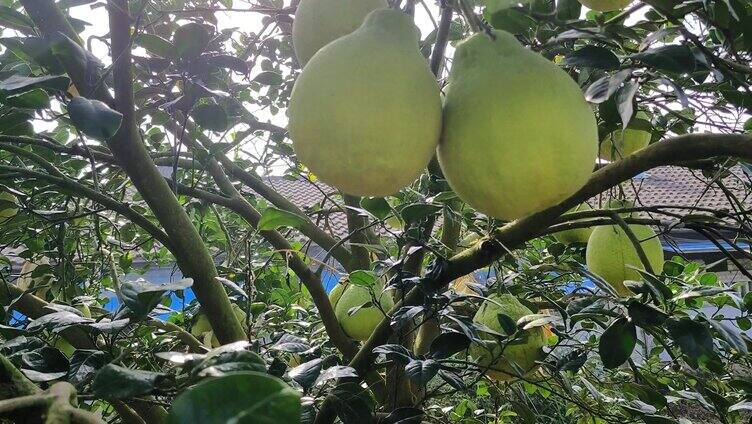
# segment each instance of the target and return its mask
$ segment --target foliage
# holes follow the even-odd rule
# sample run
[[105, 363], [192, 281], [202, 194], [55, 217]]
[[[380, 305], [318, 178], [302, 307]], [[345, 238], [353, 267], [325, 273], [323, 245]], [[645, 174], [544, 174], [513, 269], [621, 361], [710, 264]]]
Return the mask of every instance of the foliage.
[[[115, 9], [100, 1], [0, 1], [0, 190], [18, 198], [18, 214], [0, 222], [2, 319], [0, 353], [30, 381], [52, 394], [55, 383], [70, 382], [81, 397], [80, 408], [126, 423], [131, 412], [150, 422], [282, 422], [327, 420], [325, 412], [333, 403], [342, 422], [365, 422], [378, 412], [385, 422], [505, 423], [520, 422], [604, 423], [609, 422], [684, 423], [704, 413], [723, 423], [744, 422], [752, 408], [751, 359], [752, 293], [742, 291], [743, 281], [722, 279], [712, 270], [722, 263], [701, 263], [677, 256], [668, 259], [660, 276], [640, 271], [639, 280], [625, 282], [635, 296], [620, 298], [608, 284], [584, 268], [584, 245], [564, 245], [548, 235], [571, 225], [612, 224], [615, 215], [604, 206], [630, 189], [630, 181], [601, 186], [593, 210], [576, 212], [557, 222], [555, 216], [502, 249], [498, 238], [515, 225], [488, 218], [462, 203], [433, 168], [404, 190], [385, 198], [352, 198], [322, 184], [296, 159], [287, 133], [285, 111], [299, 69], [290, 40], [296, 2], [277, 0], [113, 0], [129, 7], [132, 64], [118, 59], [111, 38], [123, 33], [112, 27], [96, 33]], [[648, 113], [654, 153], [671, 137], [708, 132], [706, 141], [721, 144], [724, 135], [743, 133], [752, 101], [752, 5], [742, 0], [706, 1], [656, 0], [637, 2], [618, 12], [594, 13], [572, 0], [535, 0], [525, 5], [504, 1], [425, 2], [438, 27], [424, 31], [420, 51], [429, 59], [447, 42], [451, 44], [489, 26], [511, 32], [529, 48], [563, 67], [578, 84], [597, 114], [600, 137], [627, 126], [638, 109]], [[734, 158], [707, 155], [682, 162], [711, 187], [723, 189], [735, 210], [707, 210], [691, 203], [620, 208], [624, 222], [657, 225], [663, 234], [684, 227], [717, 243], [729, 268], [751, 277], [738, 258], [749, 260], [749, 212], [743, 195], [749, 195], [749, 152]], [[322, 272], [335, 270], [370, 290], [383, 284], [397, 302], [419, 292], [419, 300], [397, 305], [365, 350], [366, 366], [351, 360], [357, 351], [341, 333], [321, 288]], [[506, 384], [487, 380], [467, 350], [471, 342], [494, 338], [502, 345], [518, 342], [536, 327], [552, 328], [539, 372]], [[189, 333], [199, 314], [199, 302], [172, 307], [190, 289], [202, 298], [210, 282], [246, 312], [246, 339], [209, 350]], [[471, 322], [476, 309], [491, 293], [512, 293], [535, 313], [516, 321], [500, 316], [501, 333]], [[166, 215], [158, 206], [172, 204], [140, 179], [152, 163], [128, 164], [139, 152], [118, 150], [131, 128], [153, 163], [158, 165], [179, 206]], [[74, 34], [51, 36], [36, 22], [48, 3], [68, 15]], [[322, 196], [301, 208], [286, 198], [281, 181], [270, 174], [310, 187]], [[158, 268], [189, 276], [162, 287], [130, 278]], [[112, 101], [109, 90], [130, 67], [134, 104]], [[50, 259], [29, 276], [34, 284], [26, 294], [13, 285], [21, 267], [20, 262]], [[188, 273], [204, 254], [212, 255], [219, 277], [208, 283]], [[447, 290], [446, 283], [474, 270], [488, 281]], [[674, 162], [680, 148], [663, 154], [644, 152], [650, 167]], [[210, 316], [233, 317], [221, 298], [200, 306]], [[203, 246], [183, 243], [194, 228]], [[179, 213], [186, 212], [190, 225], [175, 229]], [[453, 5], [455, 13], [440, 15], [441, 6]], [[112, 298], [118, 299], [119, 309], [104, 308]], [[347, 233], [334, 231], [347, 217]], [[587, 197], [555, 213], [557, 217]], [[443, 85], [447, 71], [437, 72]]]

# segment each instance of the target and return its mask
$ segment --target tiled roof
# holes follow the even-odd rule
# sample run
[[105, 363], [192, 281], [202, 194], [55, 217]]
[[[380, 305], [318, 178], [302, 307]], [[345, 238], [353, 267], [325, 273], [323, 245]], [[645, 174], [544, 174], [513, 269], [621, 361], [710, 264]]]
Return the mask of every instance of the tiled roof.
[[[704, 176], [701, 171], [678, 167], [669, 166], [656, 168], [639, 175], [632, 180], [621, 185], [624, 195], [638, 206], [670, 205], [675, 206], [693, 206], [718, 210], [733, 210], [731, 202], [718, 185], [713, 182], [716, 176]], [[331, 198], [337, 199], [336, 190], [320, 182], [315, 183], [304, 180], [294, 180], [283, 177], [267, 177], [267, 183], [299, 207], [307, 212], [308, 208], [330, 210], [334, 205]], [[747, 208], [752, 208], [752, 199], [747, 196], [744, 184], [751, 181], [739, 166], [731, 168], [731, 173], [720, 179], [733, 195]], [[320, 223], [332, 234], [341, 237], [347, 234], [347, 226], [344, 213], [338, 211], [329, 213]], [[593, 207], [602, 207], [611, 196], [617, 197], [620, 189], [616, 188], [593, 199], [589, 202]]]
[[[737, 200], [742, 205], [746, 208], [752, 207], [752, 201], [744, 186], [752, 181], [749, 177], [739, 166], [734, 166], [727, 175], [712, 175], [706, 176], [700, 171], [679, 167], [663, 167], [655, 168], [636, 177], [631, 181], [621, 185], [627, 198], [639, 206], [675, 205], [692, 206], [717, 210], [734, 210], [732, 202], [716, 182], [720, 181]], [[598, 205], [598, 198], [594, 198], [595, 202], [594, 206]]]

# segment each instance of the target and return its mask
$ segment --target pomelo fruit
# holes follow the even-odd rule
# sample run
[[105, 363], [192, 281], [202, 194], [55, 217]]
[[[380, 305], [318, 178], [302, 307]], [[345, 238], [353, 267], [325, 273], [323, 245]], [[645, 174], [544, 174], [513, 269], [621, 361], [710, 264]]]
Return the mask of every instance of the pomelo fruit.
[[620, 129], [610, 133], [601, 141], [599, 149], [599, 158], [609, 161], [615, 161], [626, 157], [648, 146], [652, 136], [651, 132], [646, 129], [644, 122], [649, 122], [648, 117], [644, 112], [637, 112], [635, 121], [642, 122], [637, 126], [633, 121], [625, 130]]
[[[561, 231], [553, 234], [556, 240], [562, 243], [567, 244], [576, 242], [583, 243], [587, 243], [589, 237], [593, 230], [592, 226], [587, 228], [583, 228]], [[592, 209], [587, 203], [583, 203], [571, 209], [567, 213], [587, 211], [592, 210]]]
[[347, 285], [347, 281], [345, 281], [336, 284], [329, 294], [329, 299], [331, 304], [333, 308], [335, 308]]
[[[16, 284], [19, 288], [25, 291], [42, 286], [48, 285], [55, 276], [49, 272], [43, 275], [37, 275], [36, 269], [41, 265], [50, 265], [50, 260], [46, 257], [42, 257], [31, 261], [26, 261], [20, 271]], [[47, 286], [36, 289], [34, 295], [43, 299], [45, 299], [51, 287]]]
[[441, 132], [441, 103], [438, 85], [418, 49], [419, 32], [409, 16], [395, 10], [385, 9], [371, 12], [359, 29], [325, 46], [311, 59], [298, 78], [292, 91], [289, 109], [289, 130], [298, 159], [323, 181], [348, 194], [381, 197], [394, 193], [413, 182], [421, 174], [434, 152]]
[[[485, 346], [478, 343], [471, 344], [470, 352], [481, 367], [489, 369], [485, 373], [489, 378], [500, 381], [511, 381], [520, 375], [512, 363], [524, 371], [526, 375], [537, 368], [536, 362], [543, 358], [542, 347], [546, 345], [546, 333], [543, 327], [536, 327], [525, 331], [524, 341], [520, 343], [499, 344], [494, 336], [483, 332], [481, 338], [487, 341]], [[524, 316], [534, 313], [513, 296], [508, 294], [492, 294], [480, 307], [473, 319], [474, 322], [481, 324], [498, 333], [505, 334], [497, 315], [502, 314], [509, 316], [515, 322]]]
[[512, 34], [495, 30], [495, 41], [484, 34], [477, 34], [459, 44], [456, 50], [445, 99], [443, 135], [438, 150], [438, 159], [449, 184], [461, 199], [483, 213], [503, 220], [514, 220], [555, 205], [571, 195], [586, 182], [594, 168], [598, 145], [596, 120], [579, 87], [566, 72], [542, 56], [523, 47]]
[[[198, 313], [193, 324], [189, 332], [200, 341], [201, 341], [204, 346], [211, 349], [221, 346], [213, 331], [209, 320], [203, 312]], [[233, 312], [244, 328], [246, 327], [246, 323], [247, 313], [238, 305], [234, 303], [232, 305]]]
[[[378, 285], [372, 289], [351, 284], [346, 287], [336, 303], [335, 314], [344, 332], [350, 337], [357, 340], [364, 341], [368, 339], [375, 328], [384, 317], [384, 313], [388, 312], [393, 307], [393, 302], [390, 295], [382, 292], [382, 287]], [[354, 314], [350, 314], [351, 309], [362, 306], [367, 305], [357, 310]], [[380, 310], [373, 302], [375, 297], [380, 307]]]
[[630, 4], [633, 0], [579, 0], [580, 3], [586, 7], [592, 10], [601, 12], [605, 12], [623, 9]]
[[0, 224], [10, 220], [12, 218], [18, 213], [18, 199], [11, 193], [3, 190], [0, 194]]
[[[629, 266], [644, 269], [634, 246], [623, 229], [617, 225], [610, 226], [600, 226], [595, 228], [589, 239], [586, 251], [586, 263], [589, 270], [602, 278], [612, 286], [621, 296], [630, 296], [634, 294], [624, 285], [624, 281], [629, 280], [642, 281], [639, 272]], [[630, 225], [629, 227], [640, 242], [649, 262], [655, 273], [662, 273], [664, 258], [662, 247], [659, 239], [653, 229], [644, 225]]]
[[[624, 209], [631, 208], [635, 207], [635, 203], [627, 199], [622, 199], [614, 198], [609, 200], [606, 204], [606, 209]], [[623, 212], [618, 215], [625, 217], [632, 217], [634, 214], [634, 212]]]
[[298, 5], [292, 27], [293, 46], [300, 65], [304, 66], [319, 49], [333, 41], [356, 30], [363, 22], [368, 13], [374, 10], [388, 7], [386, 0], [302, 0]]

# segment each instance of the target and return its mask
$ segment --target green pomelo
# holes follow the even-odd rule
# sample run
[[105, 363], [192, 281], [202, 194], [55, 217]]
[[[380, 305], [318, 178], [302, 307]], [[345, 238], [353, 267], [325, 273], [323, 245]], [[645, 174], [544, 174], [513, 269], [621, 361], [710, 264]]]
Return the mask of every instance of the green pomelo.
[[[638, 271], [629, 267], [635, 267], [644, 270], [636, 249], [623, 229], [619, 225], [597, 227], [590, 236], [586, 251], [586, 261], [588, 269], [608, 282], [621, 296], [630, 296], [634, 294], [624, 285], [624, 281], [629, 280], [641, 281], [642, 279]], [[664, 257], [660, 241], [653, 229], [644, 225], [629, 225], [631, 230], [639, 241], [652, 268], [655, 273], [661, 273], [663, 269]]]
[[368, 13], [374, 10], [387, 8], [388, 4], [385, 0], [302, 0], [297, 8], [292, 28], [293, 44], [296, 55], [301, 66], [305, 65], [316, 52], [329, 43], [356, 30], [363, 22]]
[[610, 133], [601, 141], [599, 149], [599, 157], [605, 160], [612, 161], [624, 158], [648, 146], [652, 137], [651, 131], [647, 130], [651, 127], [649, 117], [644, 111], [640, 111], [635, 114], [635, 119], [623, 130], [619, 129]]
[[592, 10], [601, 12], [605, 12], [623, 9], [630, 4], [633, 0], [579, 0], [580, 3], [586, 7]]
[[[508, 381], [519, 377], [519, 372], [510, 364], [514, 364], [526, 373], [526, 375], [537, 368], [536, 362], [543, 358], [542, 347], [546, 345], [546, 332], [543, 327], [536, 327], [525, 332], [525, 341], [518, 343], [509, 343], [505, 346], [497, 342], [495, 337], [489, 334], [482, 333], [482, 338], [488, 341], [486, 346], [475, 343], [471, 345], [470, 352], [481, 367], [488, 368], [486, 374], [489, 378], [500, 381]], [[507, 315], [515, 322], [524, 316], [534, 314], [531, 310], [519, 302], [514, 296], [506, 294], [493, 294], [480, 307], [473, 319], [477, 323], [481, 324], [496, 332], [503, 334], [505, 333], [498, 319], [499, 314]]]
[[[610, 200], [606, 204], [606, 209], [614, 209], [618, 210], [623, 209], [634, 208], [635, 206], [634, 202], [626, 199], [617, 199], [615, 198]], [[634, 212], [623, 212], [618, 214], [623, 217], [632, 217], [634, 214]]]
[[327, 45], [314, 56], [299, 76], [292, 91], [289, 110], [289, 129], [298, 159], [323, 181], [349, 194], [364, 196], [384, 196], [394, 193], [413, 182], [421, 174], [434, 152], [441, 132], [441, 103], [438, 85], [418, 49], [419, 34], [410, 17], [398, 11], [385, 9], [371, 12], [362, 26], [354, 32]]
[[347, 281], [342, 283], [337, 283], [330, 293], [328, 297], [333, 308], [335, 308], [339, 300], [344, 292], [347, 285]]
[[[215, 336], [210, 323], [206, 315], [201, 311], [196, 317], [194, 322], [190, 329], [190, 333], [204, 344], [208, 348], [213, 348], [218, 347], [221, 345]], [[233, 302], [232, 308], [235, 315], [243, 327], [246, 327], [246, 323], [247, 313], [238, 305]]]
[[[368, 339], [375, 328], [384, 317], [384, 313], [387, 313], [393, 307], [393, 301], [388, 293], [382, 293], [382, 288], [379, 286], [374, 287], [372, 291], [365, 287], [353, 285], [348, 285], [336, 303], [335, 312], [337, 318], [345, 333], [350, 337], [357, 340], [364, 341]], [[351, 309], [362, 306], [363, 304], [367, 306], [359, 308], [354, 314], [350, 314]], [[381, 309], [374, 304], [374, 298], [376, 299]]]
[[[577, 242], [586, 244], [593, 230], [592, 226], [587, 228], [582, 228], [563, 231], [553, 234], [557, 241], [566, 244]], [[567, 213], [589, 211], [593, 209], [586, 203], [583, 203], [569, 210]]]
[[500, 219], [513, 220], [555, 205], [575, 192], [586, 182], [594, 167], [598, 148], [596, 120], [579, 87], [562, 69], [538, 54], [524, 48], [511, 34], [497, 30], [495, 41], [483, 34], [476, 34], [458, 45], [445, 98], [443, 135], [438, 150], [438, 159], [450, 185], [460, 198], [481, 212]]
[[609, 161], [619, 160], [632, 154], [646, 147], [649, 143], [651, 139], [651, 133], [646, 131], [628, 128], [624, 130], [618, 130], [610, 133], [601, 141], [599, 158]]
[[18, 212], [18, 199], [11, 193], [3, 190], [0, 194], [0, 224], [4, 223], [14, 217]]
[[46, 257], [42, 257], [33, 261], [26, 261], [20, 271], [16, 284], [19, 288], [25, 291], [31, 289], [39, 287], [41, 288], [35, 290], [34, 295], [43, 299], [45, 299], [51, 287], [40, 287], [43, 286], [48, 285], [54, 277], [52, 274], [37, 275], [36, 269], [41, 265], [50, 265], [50, 260]]

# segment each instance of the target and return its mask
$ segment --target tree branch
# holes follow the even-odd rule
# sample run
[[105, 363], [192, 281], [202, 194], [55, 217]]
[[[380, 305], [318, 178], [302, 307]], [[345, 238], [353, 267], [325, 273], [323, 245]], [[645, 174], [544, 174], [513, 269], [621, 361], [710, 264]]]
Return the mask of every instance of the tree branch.
[[[361, 375], [371, 367], [375, 360], [374, 348], [385, 343], [392, 333], [390, 317], [402, 307], [421, 304], [426, 292], [440, 290], [453, 280], [488, 265], [507, 252], [540, 235], [566, 211], [600, 193], [647, 170], [660, 166], [673, 165], [693, 160], [718, 157], [734, 157], [752, 162], [752, 136], [733, 134], [688, 134], [655, 143], [621, 160], [604, 167], [594, 173], [583, 187], [567, 199], [550, 208], [510, 223], [498, 230], [492, 238], [484, 240], [450, 258], [436, 275], [424, 280], [420, 286], [410, 291], [401, 302], [397, 302], [390, 312], [377, 327], [349, 365]], [[329, 423], [335, 418], [331, 410], [332, 402], [325, 402], [316, 419], [316, 424]]]

